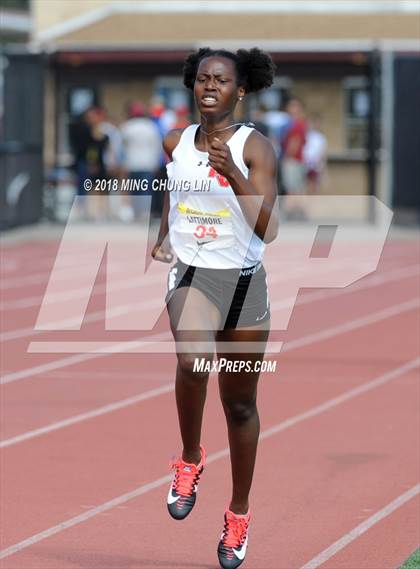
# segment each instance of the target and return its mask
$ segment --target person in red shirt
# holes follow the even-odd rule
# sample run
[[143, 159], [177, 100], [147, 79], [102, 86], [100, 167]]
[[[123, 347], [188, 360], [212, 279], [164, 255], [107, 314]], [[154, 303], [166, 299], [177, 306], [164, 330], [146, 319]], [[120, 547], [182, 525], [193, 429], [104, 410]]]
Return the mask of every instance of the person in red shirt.
[[173, 127], [175, 129], [179, 129], [179, 128], [183, 129], [190, 125], [191, 123], [190, 116], [190, 112], [187, 106], [183, 105], [178, 107], [175, 110], [176, 117], [176, 121]]
[[282, 143], [282, 178], [285, 190], [288, 196], [285, 202], [285, 208], [286, 212], [289, 216], [298, 217], [302, 217], [302, 204], [291, 196], [304, 194], [305, 190], [305, 169], [303, 157], [303, 150], [306, 142], [307, 126], [304, 105], [300, 99], [293, 97], [288, 102], [286, 106], [286, 111], [290, 116], [292, 121], [289, 129], [286, 134]]

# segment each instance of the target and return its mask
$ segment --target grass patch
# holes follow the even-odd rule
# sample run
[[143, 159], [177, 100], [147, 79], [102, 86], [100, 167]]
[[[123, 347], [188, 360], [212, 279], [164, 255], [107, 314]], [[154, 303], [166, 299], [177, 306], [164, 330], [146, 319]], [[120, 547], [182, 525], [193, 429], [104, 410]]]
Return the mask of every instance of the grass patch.
[[420, 548], [418, 548], [405, 562], [399, 569], [419, 569], [420, 567]]

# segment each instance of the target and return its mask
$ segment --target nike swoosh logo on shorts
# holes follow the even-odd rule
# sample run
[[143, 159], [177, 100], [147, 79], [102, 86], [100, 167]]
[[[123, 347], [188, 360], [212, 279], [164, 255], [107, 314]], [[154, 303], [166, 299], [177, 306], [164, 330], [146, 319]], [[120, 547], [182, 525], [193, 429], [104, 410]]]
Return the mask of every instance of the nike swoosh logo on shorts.
[[266, 310], [262, 316], [257, 318], [256, 317], [256, 321], [259, 321], [263, 319], [266, 315], [268, 311]]
[[239, 560], [243, 560], [245, 557], [247, 547], [248, 537], [249, 536], [247, 536], [242, 546], [239, 550], [237, 550], [233, 548], [233, 551], [235, 555]]

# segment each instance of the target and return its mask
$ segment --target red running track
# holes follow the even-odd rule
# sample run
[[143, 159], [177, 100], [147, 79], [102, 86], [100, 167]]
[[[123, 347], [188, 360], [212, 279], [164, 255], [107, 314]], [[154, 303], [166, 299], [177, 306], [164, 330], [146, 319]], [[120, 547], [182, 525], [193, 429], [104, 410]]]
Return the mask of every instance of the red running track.
[[[284, 569], [322, 566], [331, 569], [394, 569], [418, 546], [419, 522], [417, 485], [419, 480], [418, 399], [418, 315], [411, 301], [418, 297], [418, 247], [410, 241], [387, 242], [378, 271], [343, 291], [328, 291], [316, 299], [311, 291], [302, 291], [287, 332], [273, 334], [285, 343], [283, 352], [277, 355], [277, 374], [264, 374], [260, 382], [259, 400], [262, 434], [251, 500], [253, 517], [249, 551], [245, 566], [256, 569]], [[217, 567], [215, 550], [230, 489], [230, 477], [225, 426], [214, 376], [210, 382], [203, 437], [210, 459], [201, 483], [198, 503], [190, 518], [179, 524], [167, 516], [165, 502], [169, 479], [167, 465], [172, 455], [180, 451], [173, 391], [173, 355], [118, 354], [66, 365], [64, 355], [26, 354], [31, 335], [4, 343], [2, 371], [5, 376], [28, 370], [27, 375], [2, 386], [2, 475], [1, 488], [3, 569], [132, 568]], [[42, 278], [41, 271], [28, 265], [34, 251], [43, 250], [54, 258], [55, 243], [10, 246], [4, 253], [8, 279]], [[5, 331], [33, 326], [37, 306], [8, 312]], [[18, 301], [43, 293], [50, 269], [46, 264], [43, 281], [18, 287], [7, 299]], [[63, 359], [58, 368], [31, 374], [31, 368]], [[98, 321], [82, 329], [89, 338], [101, 329]], [[357, 538], [351, 532], [365, 522], [369, 527]], [[118, 403], [119, 409], [103, 407]]]

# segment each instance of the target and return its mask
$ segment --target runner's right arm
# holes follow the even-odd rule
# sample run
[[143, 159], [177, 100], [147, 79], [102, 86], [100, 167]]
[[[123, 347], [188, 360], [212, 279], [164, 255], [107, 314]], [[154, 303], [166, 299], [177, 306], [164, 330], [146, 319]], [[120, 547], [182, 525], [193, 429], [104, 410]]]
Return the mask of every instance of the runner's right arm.
[[[160, 227], [157, 241], [152, 250], [152, 257], [156, 260], [169, 263], [173, 260], [173, 254], [170, 248], [169, 240], [165, 240], [169, 233], [168, 214], [169, 216], [169, 193], [165, 189], [164, 196]], [[172, 160], [172, 153], [178, 143], [183, 130], [184, 129], [174, 129], [166, 135], [163, 141], [163, 147], [170, 160]]]

